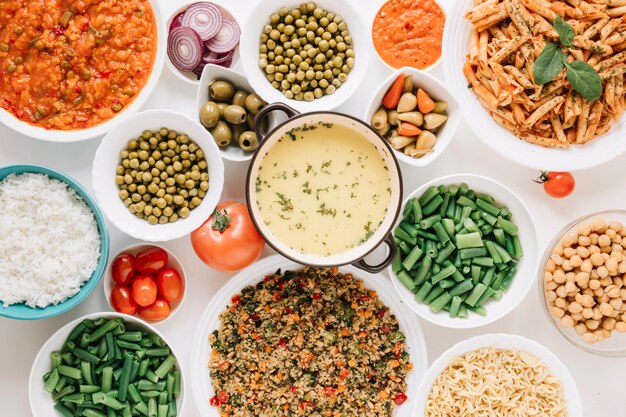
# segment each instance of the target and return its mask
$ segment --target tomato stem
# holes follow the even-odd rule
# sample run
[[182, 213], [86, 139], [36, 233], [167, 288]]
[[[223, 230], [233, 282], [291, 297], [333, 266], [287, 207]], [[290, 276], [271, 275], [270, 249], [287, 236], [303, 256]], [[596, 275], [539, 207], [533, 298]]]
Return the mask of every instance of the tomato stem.
[[548, 173], [547, 171], [541, 171], [541, 172], [540, 176], [535, 180], [531, 180], [534, 182], [538, 184], [543, 184], [549, 180]]
[[222, 233], [227, 229], [230, 224], [230, 218], [225, 208], [221, 213], [217, 208], [213, 214], [213, 223], [212, 228]]

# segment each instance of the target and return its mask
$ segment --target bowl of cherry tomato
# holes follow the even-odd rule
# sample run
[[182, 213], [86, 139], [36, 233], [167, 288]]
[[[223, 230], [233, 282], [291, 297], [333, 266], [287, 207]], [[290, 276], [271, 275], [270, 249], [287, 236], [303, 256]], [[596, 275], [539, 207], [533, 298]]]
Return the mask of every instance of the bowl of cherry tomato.
[[169, 251], [159, 246], [144, 244], [137, 244], [129, 247], [120, 252], [108, 265], [103, 286], [106, 300], [114, 311], [125, 314], [137, 316], [147, 322], [163, 322], [172, 317], [177, 312], [184, 301], [186, 293], [186, 283], [185, 272], [181, 262]]

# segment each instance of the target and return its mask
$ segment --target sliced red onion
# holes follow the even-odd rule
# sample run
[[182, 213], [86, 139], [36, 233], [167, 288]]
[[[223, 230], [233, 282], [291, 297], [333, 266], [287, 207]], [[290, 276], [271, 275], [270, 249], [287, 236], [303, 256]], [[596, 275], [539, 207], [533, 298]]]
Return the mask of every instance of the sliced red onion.
[[215, 36], [221, 29], [223, 24], [223, 20], [221, 12], [218, 6], [212, 3], [206, 2], [200, 2], [191, 5], [184, 13], [181, 20], [181, 25], [195, 30], [203, 41], [210, 39]]
[[217, 34], [206, 42], [206, 45], [211, 51], [219, 53], [225, 53], [233, 50], [238, 46], [240, 38], [241, 31], [237, 22], [224, 16], [221, 28]]
[[172, 29], [169, 35], [168, 42], [168, 55], [173, 65], [181, 71], [191, 71], [197, 67], [202, 61], [204, 49], [204, 45], [199, 35], [194, 30], [183, 26]]
[[181, 19], [185, 12], [183, 11], [176, 15], [172, 21], [169, 29], [170, 32], [177, 27], [181, 26]]
[[229, 62], [232, 63], [232, 59], [235, 52], [231, 51], [225, 54], [219, 54], [212, 51], [208, 51], [210, 52], [203, 57], [202, 62], [206, 64], [213, 64], [222, 66], [226, 66], [225, 64]]

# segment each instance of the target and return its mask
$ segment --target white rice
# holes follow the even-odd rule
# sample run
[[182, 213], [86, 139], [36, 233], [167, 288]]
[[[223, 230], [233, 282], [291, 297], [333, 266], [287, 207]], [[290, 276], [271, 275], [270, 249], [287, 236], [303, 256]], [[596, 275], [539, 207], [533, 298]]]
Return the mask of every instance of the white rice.
[[24, 303], [29, 306], [43, 308], [51, 304], [58, 304], [77, 294], [82, 286], [91, 276], [96, 268], [100, 254], [100, 236], [94, 215], [83, 199], [65, 183], [41, 174], [26, 173], [19, 175], [11, 174], [0, 182], [0, 299], [5, 307], [18, 303]]

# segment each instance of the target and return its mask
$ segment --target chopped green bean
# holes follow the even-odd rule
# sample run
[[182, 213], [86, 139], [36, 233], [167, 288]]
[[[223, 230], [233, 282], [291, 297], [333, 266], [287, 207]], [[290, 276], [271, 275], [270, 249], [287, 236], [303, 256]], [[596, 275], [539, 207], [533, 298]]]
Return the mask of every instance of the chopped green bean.
[[458, 317], [459, 310], [463, 301], [461, 297], [457, 296], [453, 296], [450, 307], [449, 315], [452, 319]]
[[58, 370], [55, 368], [46, 379], [43, 387], [45, 391], [50, 393], [54, 391], [54, 389], [57, 385], [60, 379]]
[[449, 293], [448, 293], [444, 291], [438, 298], [431, 303], [430, 304], [430, 310], [435, 313], [439, 312], [440, 311], [447, 305], [451, 302], [452, 298]]
[[477, 302], [482, 295], [485, 291], [487, 287], [484, 284], [480, 283], [473, 288], [469, 296], [465, 299], [465, 303], [469, 306], [471, 307], [475, 306]]
[[412, 292], [415, 287], [415, 283], [414, 281], [407, 272], [403, 270], [397, 274], [396, 275], [397, 277], [404, 286]]
[[402, 263], [403, 268], [407, 271], [411, 270], [415, 264], [420, 258], [423, 254], [423, 252], [420, 248], [419, 246], [415, 246], [411, 251], [406, 257]]

